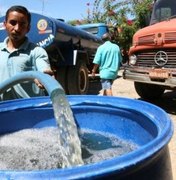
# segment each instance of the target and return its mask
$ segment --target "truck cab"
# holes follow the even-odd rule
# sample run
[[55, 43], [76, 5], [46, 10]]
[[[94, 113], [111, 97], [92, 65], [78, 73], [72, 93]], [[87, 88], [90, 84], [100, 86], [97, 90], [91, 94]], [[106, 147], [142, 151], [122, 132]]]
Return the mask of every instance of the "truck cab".
[[106, 24], [102, 23], [93, 23], [89, 24], [77, 25], [76, 27], [86, 31], [87, 32], [92, 34], [96, 36], [101, 38], [105, 33], [109, 32], [109, 30]]
[[137, 31], [134, 35], [133, 38], [132, 46], [129, 50], [129, 60], [127, 64], [124, 68], [123, 77], [125, 79], [134, 81], [135, 90], [142, 98], [147, 99], [152, 99], [159, 98], [163, 94], [166, 89], [176, 89], [176, 25], [176, 0], [156, 0], [153, 7], [153, 11], [151, 17], [150, 25]]

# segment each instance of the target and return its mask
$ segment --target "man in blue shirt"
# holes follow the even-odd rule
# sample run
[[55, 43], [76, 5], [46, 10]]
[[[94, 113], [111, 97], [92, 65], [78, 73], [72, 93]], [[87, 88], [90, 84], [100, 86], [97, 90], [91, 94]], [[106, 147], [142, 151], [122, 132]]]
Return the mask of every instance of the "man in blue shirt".
[[99, 67], [99, 70], [101, 81], [103, 91], [103, 95], [111, 96], [113, 95], [112, 90], [112, 84], [114, 79], [116, 79], [122, 58], [119, 46], [111, 42], [111, 38], [109, 33], [107, 33], [103, 35], [102, 39], [104, 42], [104, 44], [100, 45], [98, 48], [93, 61], [94, 65], [92, 72], [92, 76], [94, 77], [97, 70]]
[[[6, 13], [4, 25], [6, 29], [8, 36], [4, 41], [5, 42], [0, 43], [0, 83], [12, 77], [18, 73], [25, 71], [37, 70], [48, 74], [53, 75], [49, 62], [47, 53], [42, 47], [38, 47], [34, 44], [30, 42], [26, 36], [30, 29], [31, 15], [25, 7], [21, 6], [13, 6], [8, 9]], [[5, 92], [1, 98], [5, 100], [9, 99], [20, 98], [35, 96], [39, 95], [33, 82], [27, 82], [16, 85]], [[43, 88], [42, 84], [36, 79], [35, 82], [39, 88]]]

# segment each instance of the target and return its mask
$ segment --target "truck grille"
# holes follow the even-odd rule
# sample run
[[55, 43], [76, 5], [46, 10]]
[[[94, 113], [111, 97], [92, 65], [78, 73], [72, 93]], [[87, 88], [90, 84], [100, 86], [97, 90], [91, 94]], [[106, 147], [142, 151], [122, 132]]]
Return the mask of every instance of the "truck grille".
[[155, 44], [154, 40], [155, 36], [155, 34], [150, 34], [152, 35], [148, 35], [140, 37], [139, 37], [138, 41], [138, 45], [144, 45], [149, 44], [147, 45], [151, 44]]
[[169, 33], [165, 33], [165, 43], [168, 43], [166, 44], [171, 43], [175, 43], [176, 41], [176, 32], [167, 32]]
[[[157, 38], [156, 40], [155, 35], [156, 37], [158, 36], [154, 34], [150, 34], [148, 35], [139, 37], [138, 39], [138, 43], [136, 44], [141, 45], [155, 45], [157, 42]], [[176, 43], [176, 32], [165, 32], [163, 35], [163, 42], [166, 44], [172, 43]]]
[[[136, 66], [141, 67], [139, 66], [144, 67], [151, 67], [155, 68], [159, 67], [170, 68], [176, 68], [176, 49], [167, 49], [167, 50], [165, 49], [164, 51], [162, 50], [155, 50], [151, 52], [152, 51], [144, 52], [140, 52], [137, 54], [137, 58], [138, 58]], [[155, 58], [156, 53], [160, 51], [164, 52], [165, 52], [165, 53], [167, 56], [167, 62], [162, 66], [160, 66], [156, 63]]]

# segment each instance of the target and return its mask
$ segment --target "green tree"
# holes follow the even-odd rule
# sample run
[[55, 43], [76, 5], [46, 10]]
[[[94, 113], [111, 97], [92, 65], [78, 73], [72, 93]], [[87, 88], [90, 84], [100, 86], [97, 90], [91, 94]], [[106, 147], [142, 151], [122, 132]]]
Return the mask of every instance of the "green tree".
[[[93, 8], [91, 13], [89, 9], [88, 8], [87, 17], [82, 20], [76, 20], [69, 23], [73, 25], [78, 24], [95, 23], [102, 22], [106, 24], [107, 24], [113, 37], [114, 42], [118, 43], [122, 49], [127, 49], [131, 46], [133, 34], [139, 29], [147, 25], [149, 21], [152, 8], [152, 4], [153, 0], [95, 0], [93, 4]], [[90, 5], [88, 2], [86, 5]]]
[[94, 6], [91, 18], [91, 22], [102, 22], [106, 23], [109, 27], [114, 37], [115, 42], [119, 43], [120, 45], [123, 49], [127, 49], [131, 46], [132, 40], [132, 38], [135, 32], [139, 29], [147, 25], [148, 25], [149, 20], [152, 8], [152, 4], [153, 0], [117, 0], [119, 1], [113, 0], [95, 0], [94, 2]]
[[150, 17], [152, 12], [153, 4], [153, 0], [145, 0], [141, 2], [133, 5], [134, 9], [135, 15], [134, 13], [135, 19], [135, 23], [136, 29], [138, 29], [142, 27], [144, 27], [148, 25], [149, 25]]
[[127, 0], [122, 0], [117, 2], [114, 0], [95, 0], [91, 19], [93, 23], [102, 22], [106, 23], [108, 26], [113, 37], [114, 42], [118, 43], [121, 47], [125, 48], [129, 48], [127, 47], [126, 47], [131, 41], [132, 34], [134, 34], [133, 26], [131, 20], [129, 24], [128, 17], [131, 12], [131, 7], [130, 9], [131, 1]]

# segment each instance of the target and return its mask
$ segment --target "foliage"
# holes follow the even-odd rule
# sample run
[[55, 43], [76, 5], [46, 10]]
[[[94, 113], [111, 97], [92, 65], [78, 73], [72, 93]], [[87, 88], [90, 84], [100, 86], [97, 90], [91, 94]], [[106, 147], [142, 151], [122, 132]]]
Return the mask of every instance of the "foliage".
[[133, 34], [140, 28], [145, 26], [148, 25], [149, 20], [151, 13], [153, 0], [95, 0], [93, 4], [93, 8], [91, 13], [89, 8], [90, 4], [91, 3], [86, 4], [88, 8], [87, 13], [87, 17], [84, 19], [80, 21], [80, 20], [69, 22], [73, 25], [77, 24], [96, 23], [101, 22], [106, 23], [109, 27], [110, 31], [113, 36], [113, 40], [120, 45], [121, 48], [126, 50], [131, 46]]
[[135, 22], [136, 27], [139, 28], [147, 26], [149, 23], [152, 10], [153, 5], [152, 1], [153, 3], [153, 0], [144, 0], [146, 1], [142, 1], [142, 2], [137, 4], [134, 6], [135, 16], [136, 17]]
[[133, 34], [140, 28], [145, 26], [148, 25], [149, 20], [148, 20], [150, 16], [152, 8], [151, 9], [152, 0], [142, 0], [144, 1], [138, 0], [95, 0], [94, 3], [93, 14], [92, 12], [91, 22], [103, 22], [107, 24], [110, 28], [111, 32], [114, 36], [114, 41], [119, 44], [121, 48], [126, 50], [131, 46]]

